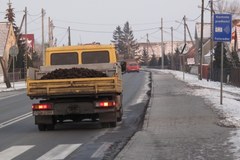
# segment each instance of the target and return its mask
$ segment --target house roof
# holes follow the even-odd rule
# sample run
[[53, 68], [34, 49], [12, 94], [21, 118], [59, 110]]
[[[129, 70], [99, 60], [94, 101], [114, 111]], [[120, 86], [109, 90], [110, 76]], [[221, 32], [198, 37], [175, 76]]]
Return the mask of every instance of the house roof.
[[189, 50], [187, 54], [187, 58], [194, 58], [196, 51], [196, 47], [194, 46], [192, 46]]
[[10, 27], [11, 24], [8, 22], [0, 22], [0, 56], [3, 56], [7, 40]]
[[[206, 39], [211, 37], [211, 24], [209, 23], [204, 23], [203, 29], [204, 27], [203, 32], [203, 38]], [[195, 30], [195, 37], [196, 39], [200, 39], [201, 35], [201, 23], [196, 23]]]

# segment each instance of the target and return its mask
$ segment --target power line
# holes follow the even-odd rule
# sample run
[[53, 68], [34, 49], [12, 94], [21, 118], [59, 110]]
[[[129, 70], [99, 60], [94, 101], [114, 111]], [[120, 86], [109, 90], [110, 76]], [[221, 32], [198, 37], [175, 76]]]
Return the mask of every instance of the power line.
[[194, 19], [187, 19], [187, 21], [195, 22], [195, 21], [201, 17], [201, 15], [200, 15]]
[[[148, 34], [149, 35], [155, 34], [156, 33], [160, 31], [160, 28], [157, 28], [159, 29], [155, 31]], [[139, 41], [145, 38], [147, 35], [145, 35], [138, 40]]]
[[[92, 33], [112, 33], [114, 32], [102, 31], [94, 31], [86, 30], [74, 29], [70, 29], [73, 31], [85, 32]], [[54, 26], [57, 30], [57, 28], [60, 29], [68, 29], [66, 27]]]
[[152, 30], [159, 29], [159, 27], [155, 27], [153, 28], [144, 29], [138, 30], [133, 30], [133, 32], [139, 32]]
[[57, 19], [54, 19], [55, 22], [61, 22], [68, 23], [72, 23], [86, 25], [93, 25], [97, 26], [95, 25], [106, 26], [112, 26], [117, 24], [104, 24], [90, 23], [86, 23], [75, 21], [69, 21]]
[[64, 35], [60, 41], [59, 40], [58, 45], [62, 42], [68, 33], [68, 31], [66, 31]]
[[39, 28], [37, 28], [29, 30], [29, 32], [39, 31], [41, 28], [40, 26]]
[[[88, 30], [74, 29], [74, 28], [70, 30], [83, 32], [96, 33], [114, 33], [111, 31], [112, 32], [106, 31], [95, 31], [97, 30], [93, 31]], [[148, 31], [152, 30], [159, 29], [159, 27], [153, 27], [155, 28], [150, 28], [138, 30], [131, 30], [134, 32], [139, 32]], [[68, 29], [66, 27], [56, 26], [53, 27], [60, 29], [65, 29], [63, 30]]]
[[33, 19], [30, 17], [32, 19], [29, 23], [28, 21], [28, 24], [34, 23], [32, 22], [36, 23], [34, 22], [41, 18], [41, 14], [40, 16], [34, 19]]
[[183, 18], [181, 22], [179, 22], [179, 25], [175, 28], [174, 29], [174, 30], [178, 30], [183, 23], [182, 24]]
[[32, 16], [36, 16], [34, 17], [38, 16], [41, 16], [41, 13], [37, 14], [33, 14], [35, 15], [27, 13], [27, 15]]
[[[86, 25], [90, 25], [97, 26], [95, 25], [106, 26], [117, 26], [120, 24], [107, 24], [99, 23], [101, 24], [97, 23], [90, 23], [75, 21], [69, 21], [57, 19], [55, 19], [53, 20], [57, 22], [72, 23]], [[147, 25], [156, 24], [160, 24], [160, 22], [148, 22], [144, 23], [134, 23], [130, 25], [132, 26]], [[166, 21], [169, 22], [173, 22], [171, 21]]]

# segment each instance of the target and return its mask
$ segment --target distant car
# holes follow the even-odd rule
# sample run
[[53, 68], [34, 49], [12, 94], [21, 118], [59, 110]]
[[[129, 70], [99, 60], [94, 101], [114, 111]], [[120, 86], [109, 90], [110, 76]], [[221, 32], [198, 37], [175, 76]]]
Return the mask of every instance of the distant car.
[[135, 62], [127, 62], [126, 67], [126, 72], [139, 72], [140, 68], [139, 64]]

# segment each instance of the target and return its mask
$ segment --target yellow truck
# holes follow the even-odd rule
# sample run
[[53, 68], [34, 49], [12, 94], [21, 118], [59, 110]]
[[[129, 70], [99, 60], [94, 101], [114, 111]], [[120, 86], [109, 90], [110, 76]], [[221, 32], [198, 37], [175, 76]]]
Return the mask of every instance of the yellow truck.
[[[53, 130], [57, 123], [72, 122], [82, 122], [80, 121], [88, 122], [97, 121], [104, 127], [115, 127], [118, 121], [121, 121], [123, 112], [122, 103], [122, 75], [121, 66], [117, 61], [117, 57], [115, 48], [113, 45], [109, 45], [89, 44], [91, 45], [68, 46], [48, 48], [46, 49], [45, 58], [45, 65], [40, 67], [39, 69], [29, 68], [28, 72], [27, 87], [27, 95], [32, 99], [40, 99], [39, 103], [32, 105], [32, 109], [35, 119], [35, 123], [40, 131]], [[106, 74], [106, 77], [77, 78], [51, 79], [40, 79], [45, 75], [59, 69], [70, 69], [73, 68], [85, 68], [95, 70]]]

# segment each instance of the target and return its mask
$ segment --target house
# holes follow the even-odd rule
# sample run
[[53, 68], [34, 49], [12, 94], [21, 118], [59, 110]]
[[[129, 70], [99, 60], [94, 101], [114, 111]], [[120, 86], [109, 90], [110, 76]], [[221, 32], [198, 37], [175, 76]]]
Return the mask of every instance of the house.
[[[203, 59], [203, 64], [209, 64], [209, 56], [206, 56], [209, 52], [211, 49], [211, 23], [204, 23], [203, 28], [203, 43], [202, 41], [203, 47], [202, 53]], [[195, 64], [199, 64], [200, 60], [200, 55], [199, 51], [200, 51], [201, 31], [201, 23], [196, 23], [195, 28], [195, 53], [194, 58]]]
[[233, 25], [232, 34], [231, 49], [235, 51], [237, 51], [239, 57], [240, 59], [240, 19], [235, 19], [237, 20], [233, 20]]
[[4, 76], [6, 79], [8, 69], [9, 57], [9, 51], [12, 46], [16, 44], [16, 36], [15, 36], [12, 24], [8, 22], [0, 22], [0, 59], [1, 63], [0, 72], [0, 82], [3, 82]]

